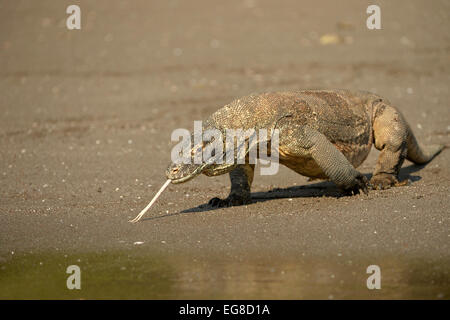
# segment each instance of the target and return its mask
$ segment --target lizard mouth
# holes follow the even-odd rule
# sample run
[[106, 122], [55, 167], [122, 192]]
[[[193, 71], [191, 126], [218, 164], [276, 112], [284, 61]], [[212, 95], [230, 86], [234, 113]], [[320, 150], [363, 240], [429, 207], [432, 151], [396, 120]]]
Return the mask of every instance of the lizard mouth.
[[190, 176], [186, 176], [181, 178], [175, 179], [171, 179], [171, 183], [176, 184], [178, 184], [186, 182], [194, 178], [197, 175], [188, 175]]
[[205, 165], [201, 165], [201, 166], [196, 167], [193, 171], [186, 175], [184, 175], [181, 177], [179, 177], [171, 178], [171, 183], [176, 184], [178, 184], [186, 182], [194, 178], [199, 175], [202, 171], [204, 169]]

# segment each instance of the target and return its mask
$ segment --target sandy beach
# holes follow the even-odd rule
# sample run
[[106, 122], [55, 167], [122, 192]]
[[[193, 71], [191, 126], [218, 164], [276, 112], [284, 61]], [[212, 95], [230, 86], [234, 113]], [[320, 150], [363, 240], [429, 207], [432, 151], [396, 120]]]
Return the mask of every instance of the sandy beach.
[[[277, 176], [254, 176], [252, 205], [215, 209], [204, 206], [213, 197], [227, 197], [230, 185], [228, 176], [199, 177], [184, 184], [169, 186], [139, 224], [128, 223], [144, 208], [165, 181], [165, 170], [170, 161], [172, 131], [178, 128], [193, 129], [193, 120], [202, 120], [233, 99], [256, 92], [294, 90], [313, 88], [340, 88], [371, 91], [387, 98], [402, 112], [421, 144], [449, 144], [450, 126], [450, 72], [449, 3], [445, 1], [377, 1], [382, 11], [382, 30], [368, 30], [366, 24], [368, 2], [352, 0], [336, 6], [334, 1], [108, 1], [77, 1], [81, 9], [81, 30], [66, 29], [66, 9], [70, 1], [3, 1], [0, 8], [0, 299], [35, 298], [268, 299], [450, 299], [450, 153], [447, 149], [425, 166], [417, 166], [405, 160], [399, 176], [410, 181], [406, 187], [370, 191], [369, 195], [343, 196], [332, 182], [310, 181], [282, 166]], [[82, 290], [66, 289], [67, 266], [76, 264], [82, 269]], [[382, 289], [370, 291], [366, 285], [368, 265], [379, 265], [382, 273]], [[379, 152], [374, 148], [359, 170], [370, 177]]]

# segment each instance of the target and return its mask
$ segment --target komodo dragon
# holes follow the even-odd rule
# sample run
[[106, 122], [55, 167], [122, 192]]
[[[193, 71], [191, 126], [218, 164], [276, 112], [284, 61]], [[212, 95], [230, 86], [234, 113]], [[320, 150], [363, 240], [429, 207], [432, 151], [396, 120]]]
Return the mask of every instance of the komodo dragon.
[[[269, 130], [276, 127], [279, 131], [279, 162], [301, 175], [313, 178], [330, 179], [345, 191], [352, 193], [367, 192], [369, 186], [376, 189], [385, 189], [399, 184], [398, 176], [400, 168], [405, 158], [416, 164], [426, 164], [444, 148], [439, 145], [419, 146], [410, 128], [398, 110], [387, 100], [375, 94], [361, 91], [337, 90], [306, 90], [302, 91], [267, 93], [250, 95], [236, 100], [215, 112], [203, 124], [203, 129], [216, 128], [222, 132], [226, 129], [254, 129], [265, 128]], [[212, 164], [205, 161], [200, 164], [179, 164], [173, 163], [166, 169], [166, 176], [173, 184], [185, 182], [202, 173], [208, 176], [220, 175], [229, 172], [231, 183], [231, 192], [226, 199], [213, 198], [208, 204], [220, 207], [246, 204], [251, 202], [250, 190], [254, 173], [254, 164]], [[372, 144], [381, 151], [370, 182], [356, 169], [368, 156]], [[202, 151], [194, 145], [191, 154]], [[203, 142], [203, 147], [209, 142]]]

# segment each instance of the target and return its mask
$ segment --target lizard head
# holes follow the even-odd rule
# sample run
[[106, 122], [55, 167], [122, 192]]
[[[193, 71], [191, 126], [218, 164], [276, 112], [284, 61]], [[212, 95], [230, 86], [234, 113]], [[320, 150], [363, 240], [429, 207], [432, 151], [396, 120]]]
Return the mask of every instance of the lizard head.
[[235, 164], [207, 164], [203, 163], [198, 165], [199, 164], [185, 164], [181, 163], [179, 164], [175, 163], [171, 163], [166, 170], [166, 177], [171, 180], [175, 184], [183, 183], [188, 181], [203, 173], [208, 176], [214, 176], [221, 175], [227, 173], [231, 171], [235, 168]]
[[186, 182], [192, 179], [202, 173], [202, 165], [192, 164], [177, 163], [173, 162], [168, 167], [166, 170], [166, 177], [171, 180], [174, 184]]
[[203, 173], [208, 176], [214, 176], [227, 173], [234, 169], [236, 165], [233, 163], [226, 163], [223, 159], [222, 163], [216, 163], [216, 160], [221, 158], [224, 159], [225, 154], [216, 154], [213, 147], [209, 158], [203, 160], [199, 163], [195, 161], [196, 155], [200, 160], [204, 154], [203, 151], [213, 140], [207, 142], [203, 141], [191, 148], [189, 156], [187, 159], [180, 158], [179, 161], [171, 163], [166, 170], [166, 177], [171, 180], [175, 184], [186, 182]]

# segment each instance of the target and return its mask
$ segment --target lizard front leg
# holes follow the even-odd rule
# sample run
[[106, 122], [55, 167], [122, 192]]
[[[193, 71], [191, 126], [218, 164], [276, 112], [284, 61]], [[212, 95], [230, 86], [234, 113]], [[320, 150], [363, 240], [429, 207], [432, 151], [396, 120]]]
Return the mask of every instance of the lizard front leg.
[[312, 158], [317, 165], [329, 179], [335, 183], [342, 189], [348, 193], [358, 194], [360, 190], [367, 194], [368, 190], [368, 182], [367, 178], [357, 171], [344, 155], [320, 132], [307, 126], [295, 124], [296, 123], [288, 122], [280, 127], [280, 149], [292, 158]]
[[231, 189], [230, 193], [228, 197], [224, 199], [214, 198], [209, 201], [209, 204], [214, 207], [226, 207], [247, 204], [251, 202], [251, 194], [250, 190], [254, 175], [254, 169], [255, 165], [251, 164], [243, 164], [239, 165], [229, 173], [231, 184]]

